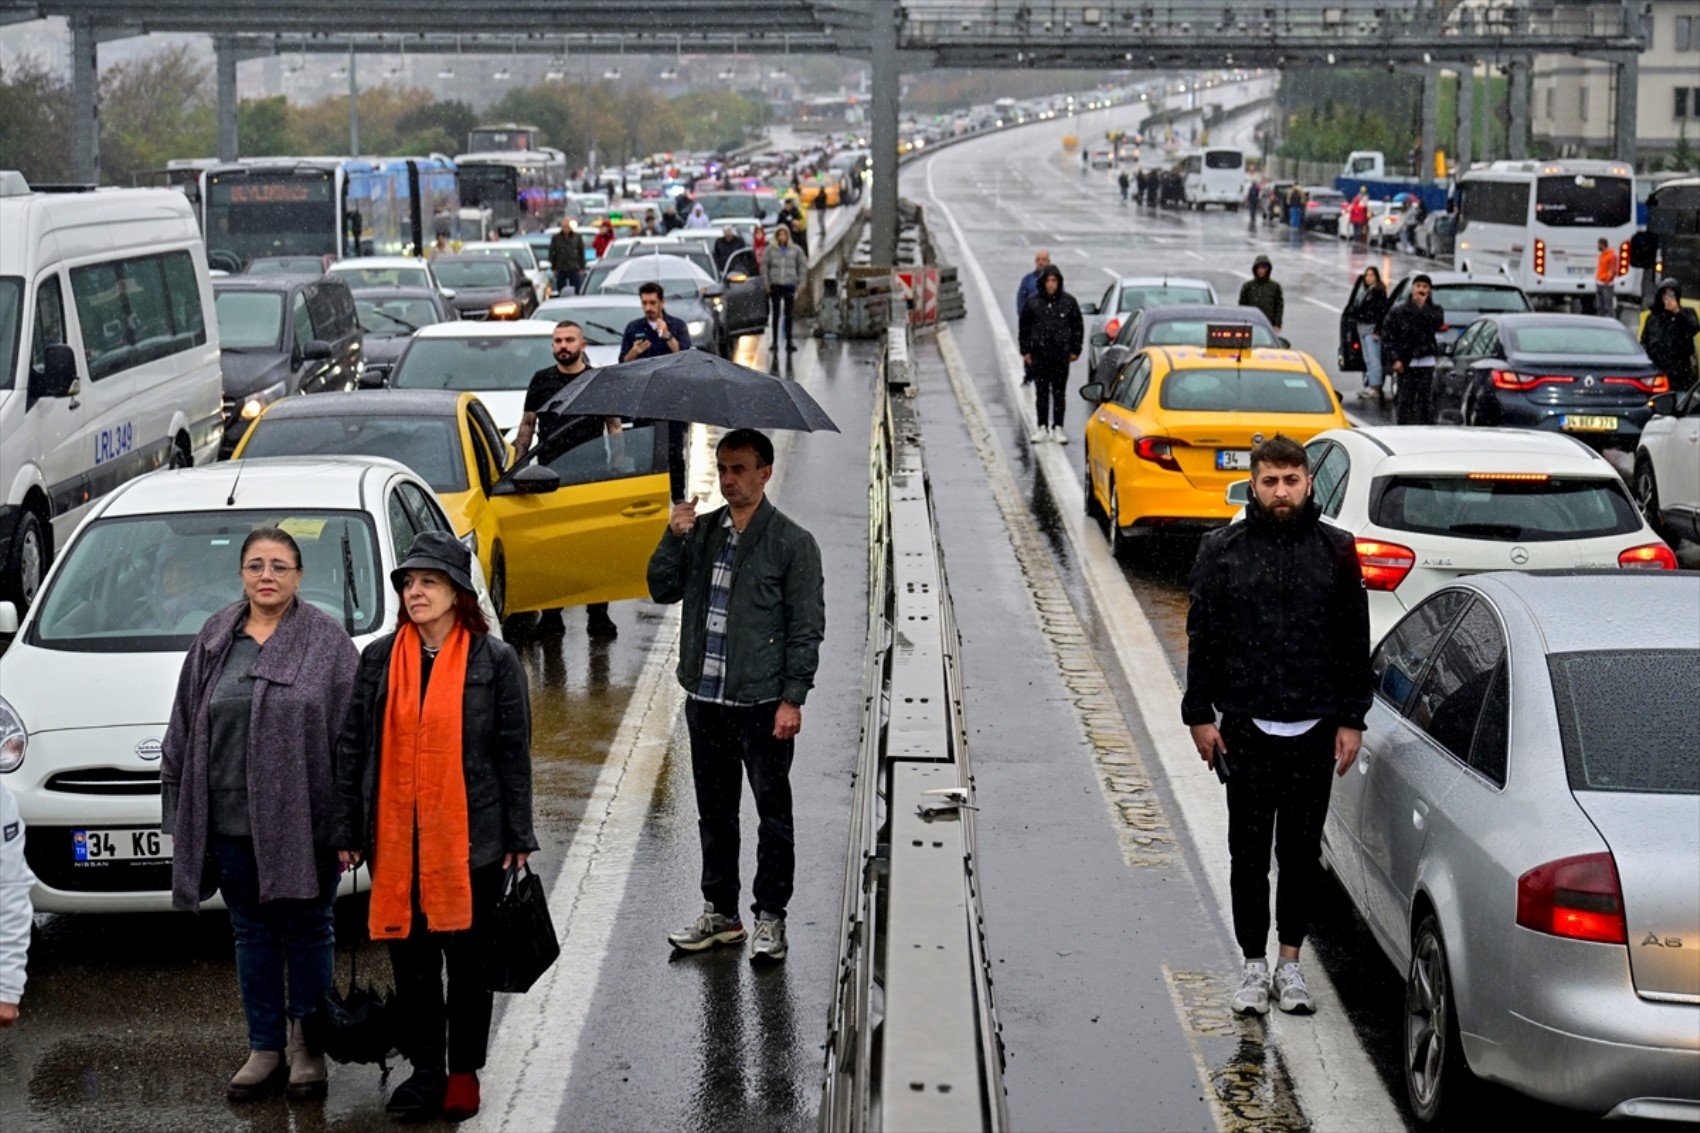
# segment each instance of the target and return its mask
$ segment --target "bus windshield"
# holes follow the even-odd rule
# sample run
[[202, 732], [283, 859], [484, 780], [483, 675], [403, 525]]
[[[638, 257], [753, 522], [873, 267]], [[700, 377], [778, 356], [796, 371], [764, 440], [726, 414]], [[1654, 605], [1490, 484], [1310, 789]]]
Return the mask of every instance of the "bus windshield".
[[517, 201], [517, 181], [515, 169], [511, 165], [463, 163], [458, 166], [460, 200], [463, 205], [495, 207], [503, 204], [511, 206]]
[[1633, 222], [1635, 206], [1630, 178], [1578, 174], [1543, 176], [1536, 181], [1535, 217], [1537, 221], [1550, 227], [1616, 228]]
[[338, 221], [333, 178], [329, 172], [315, 171], [274, 176], [241, 172], [211, 175], [206, 193], [206, 241], [209, 261], [235, 259], [241, 267], [257, 256], [337, 254], [338, 250]]

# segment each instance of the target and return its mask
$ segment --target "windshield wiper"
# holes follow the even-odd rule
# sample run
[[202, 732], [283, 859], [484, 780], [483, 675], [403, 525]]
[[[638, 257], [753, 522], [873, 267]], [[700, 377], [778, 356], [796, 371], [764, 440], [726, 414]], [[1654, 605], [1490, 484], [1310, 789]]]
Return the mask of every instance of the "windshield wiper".
[[354, 614], [358, 608], [358, 599], [354, 585], [354, 574], [350, 541], [348, 530], [348, 521], [344, 520], [341, 538], [341, 555], [344, 572], [343, 601], [343, 608], [345, 631], [352, 637], [354, 633]]
[[600, 323], [592, 322], [587, 320], [584, 325], [596, 330], [601, 331], [618, 338], [623, 336], [624, 331], [613, 328]]

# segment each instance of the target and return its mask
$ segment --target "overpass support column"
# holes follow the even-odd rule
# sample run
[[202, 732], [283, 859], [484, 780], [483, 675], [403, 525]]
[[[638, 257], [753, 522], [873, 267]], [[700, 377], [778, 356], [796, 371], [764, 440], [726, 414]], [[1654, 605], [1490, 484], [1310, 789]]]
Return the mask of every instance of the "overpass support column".
[[1457, 121], [1455, 167], [1457, 173], [1461, 174], [1469, 168], [1473, 160], [1474, 146], [1474, 123], [1475, 63], [1472, 59], [1458, 68], [1459, 80], [1457, 102]]
[[237, 67], [239, 58], [233, 40], [226, 35], [214, 38], [216, 69], [217, 158], [222, 162], [234, 162], [239, 155]]
[[1625, 52], [1617, 58], [1616, 103], [1614, 117], [1614, 156], [1616, 160], [1633, 165], [1636, 159], [1636, 143], [1638, 104], [1639, 55], [1632, 52]]
[[1529, 57], [1519, 57], [1510, 62], [1508, 100], [1509, 106], [1508, 129], [1508, 157], [1513, 160], [1521, 160], [1527, 158], [1529, 78], [1530, 62]]
[[74, 182], [97, 183], [99, 176], [98, 61], [98, 38], [92, 20], [86, 17], [74, 17], [71, 21], [72, 44], [71, 49], [71, 173]]
[[1437, 67], [1425, 66], [1422, 72], [1420, 152], [1415, 173], [1420, 184], [1431, 184], [1434, 179], [1434, 158], [1437, 142], [1438, 97], [1440, 72]]
[[901, 71], [898, 55], [898, 4], [893, 0], [872, 0], [871, 43], [872, 80], [871, 133], [873, 157], [871, 215], [871, 261], [877, 265], [895, 264], [899, 226], [898, 213], [898, 135]]

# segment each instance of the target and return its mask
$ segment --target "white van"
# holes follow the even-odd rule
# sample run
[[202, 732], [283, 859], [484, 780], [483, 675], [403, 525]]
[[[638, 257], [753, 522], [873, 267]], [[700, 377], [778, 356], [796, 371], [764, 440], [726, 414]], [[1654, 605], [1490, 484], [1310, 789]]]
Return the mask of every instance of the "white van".
[[35, 193], [17, 171], [0, 171], [0, 492], [0, 598], [28, 608], [54, 555], [92, 502], [131, 478], [160, 467], [183, 467], [215, 461], [222, 430], [220, 356], [207, 263], [192, 204], [179, 192], [168, 189], [110, 189]]

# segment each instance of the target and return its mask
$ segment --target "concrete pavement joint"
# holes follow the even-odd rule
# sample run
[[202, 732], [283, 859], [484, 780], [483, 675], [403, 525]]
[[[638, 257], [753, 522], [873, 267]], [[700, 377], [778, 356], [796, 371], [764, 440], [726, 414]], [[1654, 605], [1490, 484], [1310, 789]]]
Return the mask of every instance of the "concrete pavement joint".
[[1091, 650], [1036, 524], [1024, 504], [976, 392], [966, 377], [966, 368], [948, 326], [939, 328], [936, 342], [949, 380], [963, 414], [967, 432], [986, 473], [1027, 584], [1033, 610], [1069, 696], [1084, 738], [1092, 751], [1101, 789], [1114, 820], [1124, 859], [1133, 868], [1164, 868], [1180, 863], [1179, 846], [1121, 714], [1103, 708], [1114, 702], [1109, 683]]

